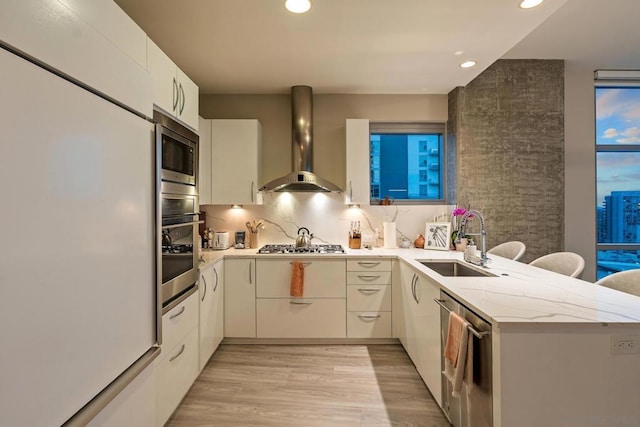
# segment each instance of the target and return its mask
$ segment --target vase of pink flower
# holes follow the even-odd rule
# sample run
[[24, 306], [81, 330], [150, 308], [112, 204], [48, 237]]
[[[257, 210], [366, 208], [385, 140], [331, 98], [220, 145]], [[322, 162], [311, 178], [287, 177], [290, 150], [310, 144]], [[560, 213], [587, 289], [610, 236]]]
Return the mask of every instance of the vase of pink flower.
[[[454, 249], [458, 251], [464, 251], [470, 239], [470, 236], [466, 234], [462, 236], [458, 236], [459, 231], [460, 223], [462, 216], [466, 214], [468, 210], [462, 207], [456, 207], [452, 212], [452, 229], [453, 229], [451, 237], [451, 249]], [[458, 237], [460, 237], [460, 242], [457, 243]], [[473, 215], [468, 216], [472, 217]]]

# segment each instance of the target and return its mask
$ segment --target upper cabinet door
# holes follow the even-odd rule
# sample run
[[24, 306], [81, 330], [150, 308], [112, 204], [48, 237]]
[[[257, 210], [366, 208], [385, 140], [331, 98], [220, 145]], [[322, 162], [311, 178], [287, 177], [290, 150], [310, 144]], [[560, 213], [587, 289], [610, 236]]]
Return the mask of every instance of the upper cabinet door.
[[370, 148], [369, 119], [346, 119], [346, 179], [345, 204], [356, 203], [363, 205], [370, 205], [370, 159], [369, 152]]
[[259, 121], [254, 119], [217, 119], [211, 121], [212, 159], [212, 168], [211, 172], [212, 180], [212, 204], [261, 204], [261, 198], [257, 191], [259, 187], [261, 143], [261, 125]]
[[146, 69], [146, 49], [147, 37], [144, 31], [112, 0], [57, 0], [78, 15], [80, 18], [113, 43], [119, 49], [125, 53], [139, 64], [142, 68]]
[[166, 113], [175, 117], [178, 104], [178, 98], [179, 90], [176, 72], [177, 68], [174, 62], [149, 38], [147, 38], [147, 69], [151, 74], [153, 85], [153, 92], [154, 104]]
[[151, 75], [153, 83], [154, 105], [194, 130], [198, 131], [199, 91], [197, 85], [185, 74], [175, 64], [151, 39], [147, 38], [147, 69]]
[[[115, 35], [106, 29], [112, 25], [97, 18], [102, 16], [105, 20], [113, 18], [119, 25], [123, 23], [122, 17], [115, 4], [106, 4], [102, 1], [84, 2], [81, 8], [76, 1], [4, 0], [0, 2], [0, 40], [4, 43], [20, 50], [53, 68], [122, 103], [132, 109], [148, 117], [152, 117], [152, 88], [148, 73], [133, 57], [138, 46], [131, 51], [124, 51], [119, 43], [113, 39]], [[127, 25], [125, 31], [132, 34], [131, 46], [138, 44], [136, 30]]]
[[189, 126], [198, 131], [199, 95], [199, 88], [181, 69], [177, 68], [178, 100], [178, 104], [176, 108], [176, 117]]

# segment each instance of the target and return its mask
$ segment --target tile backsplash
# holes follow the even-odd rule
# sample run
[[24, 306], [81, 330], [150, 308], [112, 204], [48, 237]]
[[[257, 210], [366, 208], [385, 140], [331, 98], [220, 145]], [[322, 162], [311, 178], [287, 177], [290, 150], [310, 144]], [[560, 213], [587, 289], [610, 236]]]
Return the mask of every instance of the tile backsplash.
[[319, 244], [323, 243], [340, 244], [348, 248], [348, 235], [352, 221], [360, 221], [363, 243], [374, 242], [377, 228], [380, 236], [379, 245], [382, 246], [383, 222], [391, 221], [396, 223], [397, 237], [397, 245], [403, 237], [413, 242], [420, 234], [424, 235], [426, 223], [435, 221], [450, 222], [451, 205], [415, 205], [363, 206], [359, 208], [352, 208], [344, 204], [343, 194], [323, 193], [268, 193], [263, 195], [263, 205], [253, 205], [235, 209], [227, 205], [201, 205], [200, 210], [206, 212], [206, 226], [216, 231], [229, 231], [232, 241], [235, 231], [247, 231], [246, 221], [260, 220], [264, 221], [264, 227], [260, 230], [259, 245], [279, 243], [294, 243], [299, 227], [307, 227], [314, 236], [312, 243]]

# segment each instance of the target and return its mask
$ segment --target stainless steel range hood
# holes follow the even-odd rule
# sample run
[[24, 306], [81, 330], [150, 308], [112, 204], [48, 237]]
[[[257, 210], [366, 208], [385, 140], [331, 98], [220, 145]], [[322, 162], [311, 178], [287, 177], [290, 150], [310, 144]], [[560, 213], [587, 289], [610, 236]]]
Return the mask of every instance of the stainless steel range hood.
[[291, 90], [292, 110], [292, 168], [293, 172], [272, 181], [260, 188], [260, 192], [342, 192], [342, 190], [334, 184], [318, 176], [313, 173], [313, 121], [312, 88], [308, 86], [293, 86]]

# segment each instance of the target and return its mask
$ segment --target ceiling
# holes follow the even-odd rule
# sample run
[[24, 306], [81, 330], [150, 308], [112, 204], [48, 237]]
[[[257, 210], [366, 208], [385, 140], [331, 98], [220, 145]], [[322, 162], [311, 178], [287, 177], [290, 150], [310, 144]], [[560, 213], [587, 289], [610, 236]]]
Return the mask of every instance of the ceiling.
[[[623, 63], [625, 68], [640, 68], [638, 31], [634, 21], [637, 0], [547, 0], [539, 7], [529, 10], [519, 9], [517, 0], [312, 0], [312, 10], [306, 14], [296, 15], [285, 10], [283, 0], [115, 0], [200, 88], [201, 94], [264, 94], [289, 93], [291, 86], [300, 84], [312, 86], [315, 93], [424, 94], [445, 94], [455, 87], [465, 85], [500, 57], [590, 60], [599, 53], [610, 57], [606, 64]], [[479, 65], [470, 69], [462, 69], [457, 65], [465, 59], [475, 59]], [[618, 34], [624, 39], [616, 43]]]
[[638, 0], [568, 0], [566, 4], [550, 17], [507, 53], [503, 58], [534, 59], [564, 59], [576, 66], [597, 69], [640, 69], [640, 27], [638, 23], [640, 13]]

